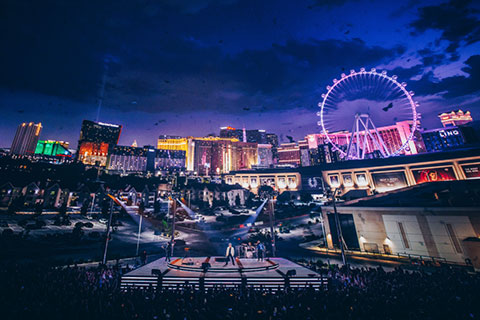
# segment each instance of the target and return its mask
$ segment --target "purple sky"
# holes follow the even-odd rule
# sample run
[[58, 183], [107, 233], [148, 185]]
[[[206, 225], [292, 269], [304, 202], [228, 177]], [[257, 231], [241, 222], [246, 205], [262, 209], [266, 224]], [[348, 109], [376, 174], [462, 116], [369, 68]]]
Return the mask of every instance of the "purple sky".
[[[9, 147], [18, 124], [23, 121], [43, 122], [44, 128], [41, 138], [69, 141], [75, 148], [82, 119], [95, 119], [104, 66], [108, 63], [104, 101], [99, 120], [124, 125], [120, 144], [131, 144], [135, 138], [139, 145], [155, 144], [159, 134], [189, 135], [200, 136], [219, 132], [220, 126], [258, 128], [277, 133], [285, 140], [286, 134], [298, 139], [309, 133], [318, 132], [317, 105], [326, 86], [343, 72], [362, 67], [386, 70], [408, 84], [409, 89], [415, 91], [424, 127], [431, 128], [440, 126], [436, 114], [456, 108], [472, 111], [474, 118], [480, 119], [480, 4], [467, 1], [361, 1], [319, 0], [277, 1], [196, 0], [186, 1], [168, 0], [158, 1], [142, 0], [74, 1], [52, 0], [41, 1], [7, 0], [0, 5], [0, 37], [4, 45], [0, 53], [0, 147]], [[353, 119], [345, 119], [345, 127], [350, 127]]]

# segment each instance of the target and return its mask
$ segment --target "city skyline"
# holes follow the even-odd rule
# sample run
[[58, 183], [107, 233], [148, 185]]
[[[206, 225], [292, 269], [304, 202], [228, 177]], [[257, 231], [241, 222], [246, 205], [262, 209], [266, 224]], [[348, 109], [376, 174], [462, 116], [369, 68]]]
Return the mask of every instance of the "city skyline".
[[141, 145], [153, 145], [160, 134], [203, 136], [218, 132], [221, 126], [259, 128], [278, 134], [282, 142], [287, 142], [287, 135], [299, 140], [308, 134], [321, 132], [316, 123], [317, 105], [326, 86], [343, 72], [362, 67], [386, 70], [408, 84], [408, 89], [415, 90], [423, 125], [428, 128], [439, 127], [438, 113], [457, 109], [470, 110], [474, 119], [479, 116], [478, 80], [480, 63], [479, 27], [478, 4], [467, 1], [426, 1], [419, 4], [381, 3], [377, 1], [304, 1], [293, 5], [286, 2], [263, 3], [203, 0], [180, 4], [170, 1], [150, 5], [122, 3], [120, 7], [64, 4], [53, 1], [43, 4], [16, 2], [7, 3], [8, 18], [1, 22], [3, 29], [11, 31], [2, 37], [11, 47], [1, 53], [4, 72], [0, 80], [0, 105], [5, 114], [0, 121], [0, 147], [10, 147], [17, 125], [24, 121], [41, 122], [44, 126], [41, 139], [64, 140], [76, 148], [82, 119], [95, 120], [102, 78], [106, 74], [105, 93], [99, 120], [124, 126], [119, 145], [129, 145], [135, 140]]

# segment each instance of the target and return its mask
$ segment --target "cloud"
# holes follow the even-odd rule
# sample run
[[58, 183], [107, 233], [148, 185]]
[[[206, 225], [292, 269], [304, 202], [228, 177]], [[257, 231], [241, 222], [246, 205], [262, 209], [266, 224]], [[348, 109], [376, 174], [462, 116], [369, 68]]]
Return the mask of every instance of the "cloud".
[[450, 2], [437, 5], [423, 7], [418, 9], [418, 18], [409, 25], [414, 29], [413, 34], [417, 35], [432, 29], [437, 30], [441, 32], [441, 39], [449, 41], [449, 45], [445, 51], [454, 54], [461, 45], [468, 45], [480, 41], [480, 21], [478, 18], [479, 11], [470, 7], [472, 1], [468, 0], [451, 0]]
[[441, 79], [441, 80], [434, 78], [433, 72], [426, 73], [420, 80], [416, 81], [410, 82], [411, 87], [416, 93], [421, 95], [440, 94], [443, 98], [448, 99], [456, 98], [473, 94], [480, 92], [480, 88], [477, 83], [480, 83], [480, 55], [475, 55], [470, 57], [465, 62], [465, 66], [461, 69], [469, 76], [454, 76]]
[[289, 108], [314, 104], [319, 98], [318, 88], [324, 88], [333, 78], [353, 68], [364, 66], [371, 67], [402, 54], [406, 50], [402, 47], [386, 48], [375, 46], [369, 46], [360, 39], [344, 40], [310, 40], [306, 41], [290, 40], [283, 44], [275, 44], [268, 49], [258, 50], [246, 50], [234, 55], [225, 54], [217, 46], [205, 46], [189, 39], [169, 39], [160, 41], [151, 47], [148, 56], [141, 50], [123, 58], [124, 64], [110, 76], [106, 100], [121, 110], [128, 111], [132, 108], [130, 101], [138, 101], [137, 109], [147, 112], [157, 112], [174, 108], [178, 112], [187, 112], [201, 108], [206, 110], [213, 109], [234, 113], [244, 113], [246, 107], [252, 112]]

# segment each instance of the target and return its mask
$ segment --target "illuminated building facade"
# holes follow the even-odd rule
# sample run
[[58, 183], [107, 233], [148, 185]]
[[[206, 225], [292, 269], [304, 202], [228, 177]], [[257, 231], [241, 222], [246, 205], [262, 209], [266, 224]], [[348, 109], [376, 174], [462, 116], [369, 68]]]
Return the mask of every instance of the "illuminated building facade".
[[[220, 138], [231, 138], [238, 139], [239, 141], [252, 143], [263, 144], [268, 143], [267, 138], [267, 134], [265, 130], [255, 129], [246, 130], [244, 129], [237, 129], [229, 126], [227, 127], [221, 127], [220, 134]], [[245, 141], [244, 139], [245, 136]]]
[[196, 172], [200, 175], [212, 175], [225, 173], [234, 170], [238, 170], [250, 168], [258, 163], [258, 151], [256, 143], [244, 143], [235, 138], [203, 137], [204, 138], [188, 137], [188, 138], [173, 136], [160, 136], [157, 144], [157, 148], [163, 150], [185, 151], [185, 166], [186, 170]]
[[260, 129], [252, 129], [248, 130], [242, 129], [237, 129], [229, 126], [227, 127], [221, 127], [220, 134], [220, 138], [230, 138], [237, 139], [243, 142], [255, 143], [259, 145], [266, 145], [268, 144], [272, 146], [271, 150], [272, 156], [272, 160], [275, 164], [278, 158], [277, 149], [279, 144], [277, 135], [273, 133], [268, 133], [264, 130]]
[[122, 125], [111, 124], [100, 122], [96, 122], [88, 120], [83, 120], [77, 152], [77, 159], [85, 164], [90, 165], [106, 166], [109, 153], [111, 152], [118, 143], [122, 129]]
[[192, 169], [200, 175], [213, 175], [227, 173], [233, 170], [251, 169], [258, 161], [258, 153], [257, 144], [253, 143], [247, 143], [241, 142], [236, 139], [221, 138], [215, 137], [206, 137], [204, 138], [192, 138], [189, 143], [189, 155], [193, 161], [193, 165]]
[[276, 134], [272, 133], [267, 133], [266, 135], [267, 143], [271, 145], [272, 147], [272, 156], [274, 164], [278, 162], [278, 150], [279, 142], [278, 137]]
[[138, 147], [124, 146], [115, 146], [110, 154], [107, 167], [108, 170], [122, 172], [122, 173], [135, 172], [145, 172], [166, 171], [171, 170], [173, 171], [185, 169], [185, 151], [177, 150], [158, 150], [151, 146]]
[[[408, 139], [411, 133], [412, 123], [411, 121], [402, 121], [390, 126], [377, 127], [378, 133], [385, 144], [390, 151], [398, 150]], [[328, 133], [328, 135], [331, 141], [341, 148], [347, 149], [348, 144], [351, 139], [352, 133], [347, 131]], [[320, 145], [328, 143], [326, 136], [322, 133], [318, 134], [313, 134], [307, 135], [306, 139], [310, 148], [316, 149]], [[407, 155], [416, 154], [422, 151], [421, 146], [414, 140], [410, 140], [405, 150], [401, 153]], [[367, 133], [367, 154], [371, 157], [375, 157], [375, 155], [379, 153], [379, 149], [369, 135]], [[378, 135], [373, 129], [369, 132], [374, 136]], [[366, 133], [364, 131], [360, 131], [360, 135], [363, 137]]]
[[267, 168], [273, 166], [274, 162], [273, 161], [272, 145], [268, 144], [258, 144], [258, 159], [257, 164], [258, 162], [258, 167], [262, 167]]
[[439, 118], [442, 123], [443, 127], [456, 126], [462, 125], [473, 121], [470, 111], [463, 112], [463, 111], [459, 109], [460, 110], [442, 113], [438, 115]]
[[41, 123], [36, 124], [32, 122], [27, 123], [23, 123], [18, 126], [14, 139], [11, 146], [10, 153], [20, 155], [30, 154], [34, 154], [37, 144], [42, 128]]
[[71, 157], [71, 152], [68, 150], [69, 142], [50, 140], [40, 140], [37, 144], [35, 151], [35, 154], [50, 156], [60, 156]]
[[193, 159], [191, 155], [192, 150], [189, 146], [192, 138], [186, 138], [178, 136], [165, 135], [161, 135], [158, 139], [157, 144], [157, 149], [162, 150], [179, 151], [183, 151], [185, 154], [185, 162], [183, 165], [188, 171], [193, 171]]
[[295, 142], [291, 143], [285, 143], [281, 144], [278, 148], [278, 165], [281, 166], [300, 166], [301, 162], [300, 148], [299, 147]]
[[311, 164], [310, 159], [310, 155], [308, 143], [306, 139], [298, 142], [299, 149], [300, 153], [300, 165], [303, 166], [310, 166]]

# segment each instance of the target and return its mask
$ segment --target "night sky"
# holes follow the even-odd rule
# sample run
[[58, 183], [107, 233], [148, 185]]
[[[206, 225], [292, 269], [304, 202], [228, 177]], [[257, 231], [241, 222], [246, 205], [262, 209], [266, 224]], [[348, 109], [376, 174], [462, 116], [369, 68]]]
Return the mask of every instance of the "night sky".
[[159, 134], [202, 136], [211, 133], [219, 134], [219, 127], [227, 126], [265, 129], [279, 134], [285, 142], [288, 135], [298, 139], [309, 133], [319, 132], [316, 114], [324, 88], [343, 72], [362, 67], [386, 70], [408, 84], [408, 88], [415, 91], [424, 128], [440, 127], [437, 113], [461, 107], [472, 112], [474, 118], [480, 119], [480, 2], [460, 1], [438, 1], [256, 0], [252, 1], [218, 0], [140, 0], [84, 1], [46, 0], [42, 1], [2, 0], [0, 6], [0, 110], [0, 147], [9, 147], [19, 123], [25, 121], [43, 122], [44, 127], [41, 138], [70, 141], [72, 147], [76, 147], [82, 119], [95, 120], [103, 75], [106, 74], [105, 91], [100, 117], [101, 121], [124, 125], [120, 144], [131, 144], [135, 138], [139, 145], [155, 144]]

